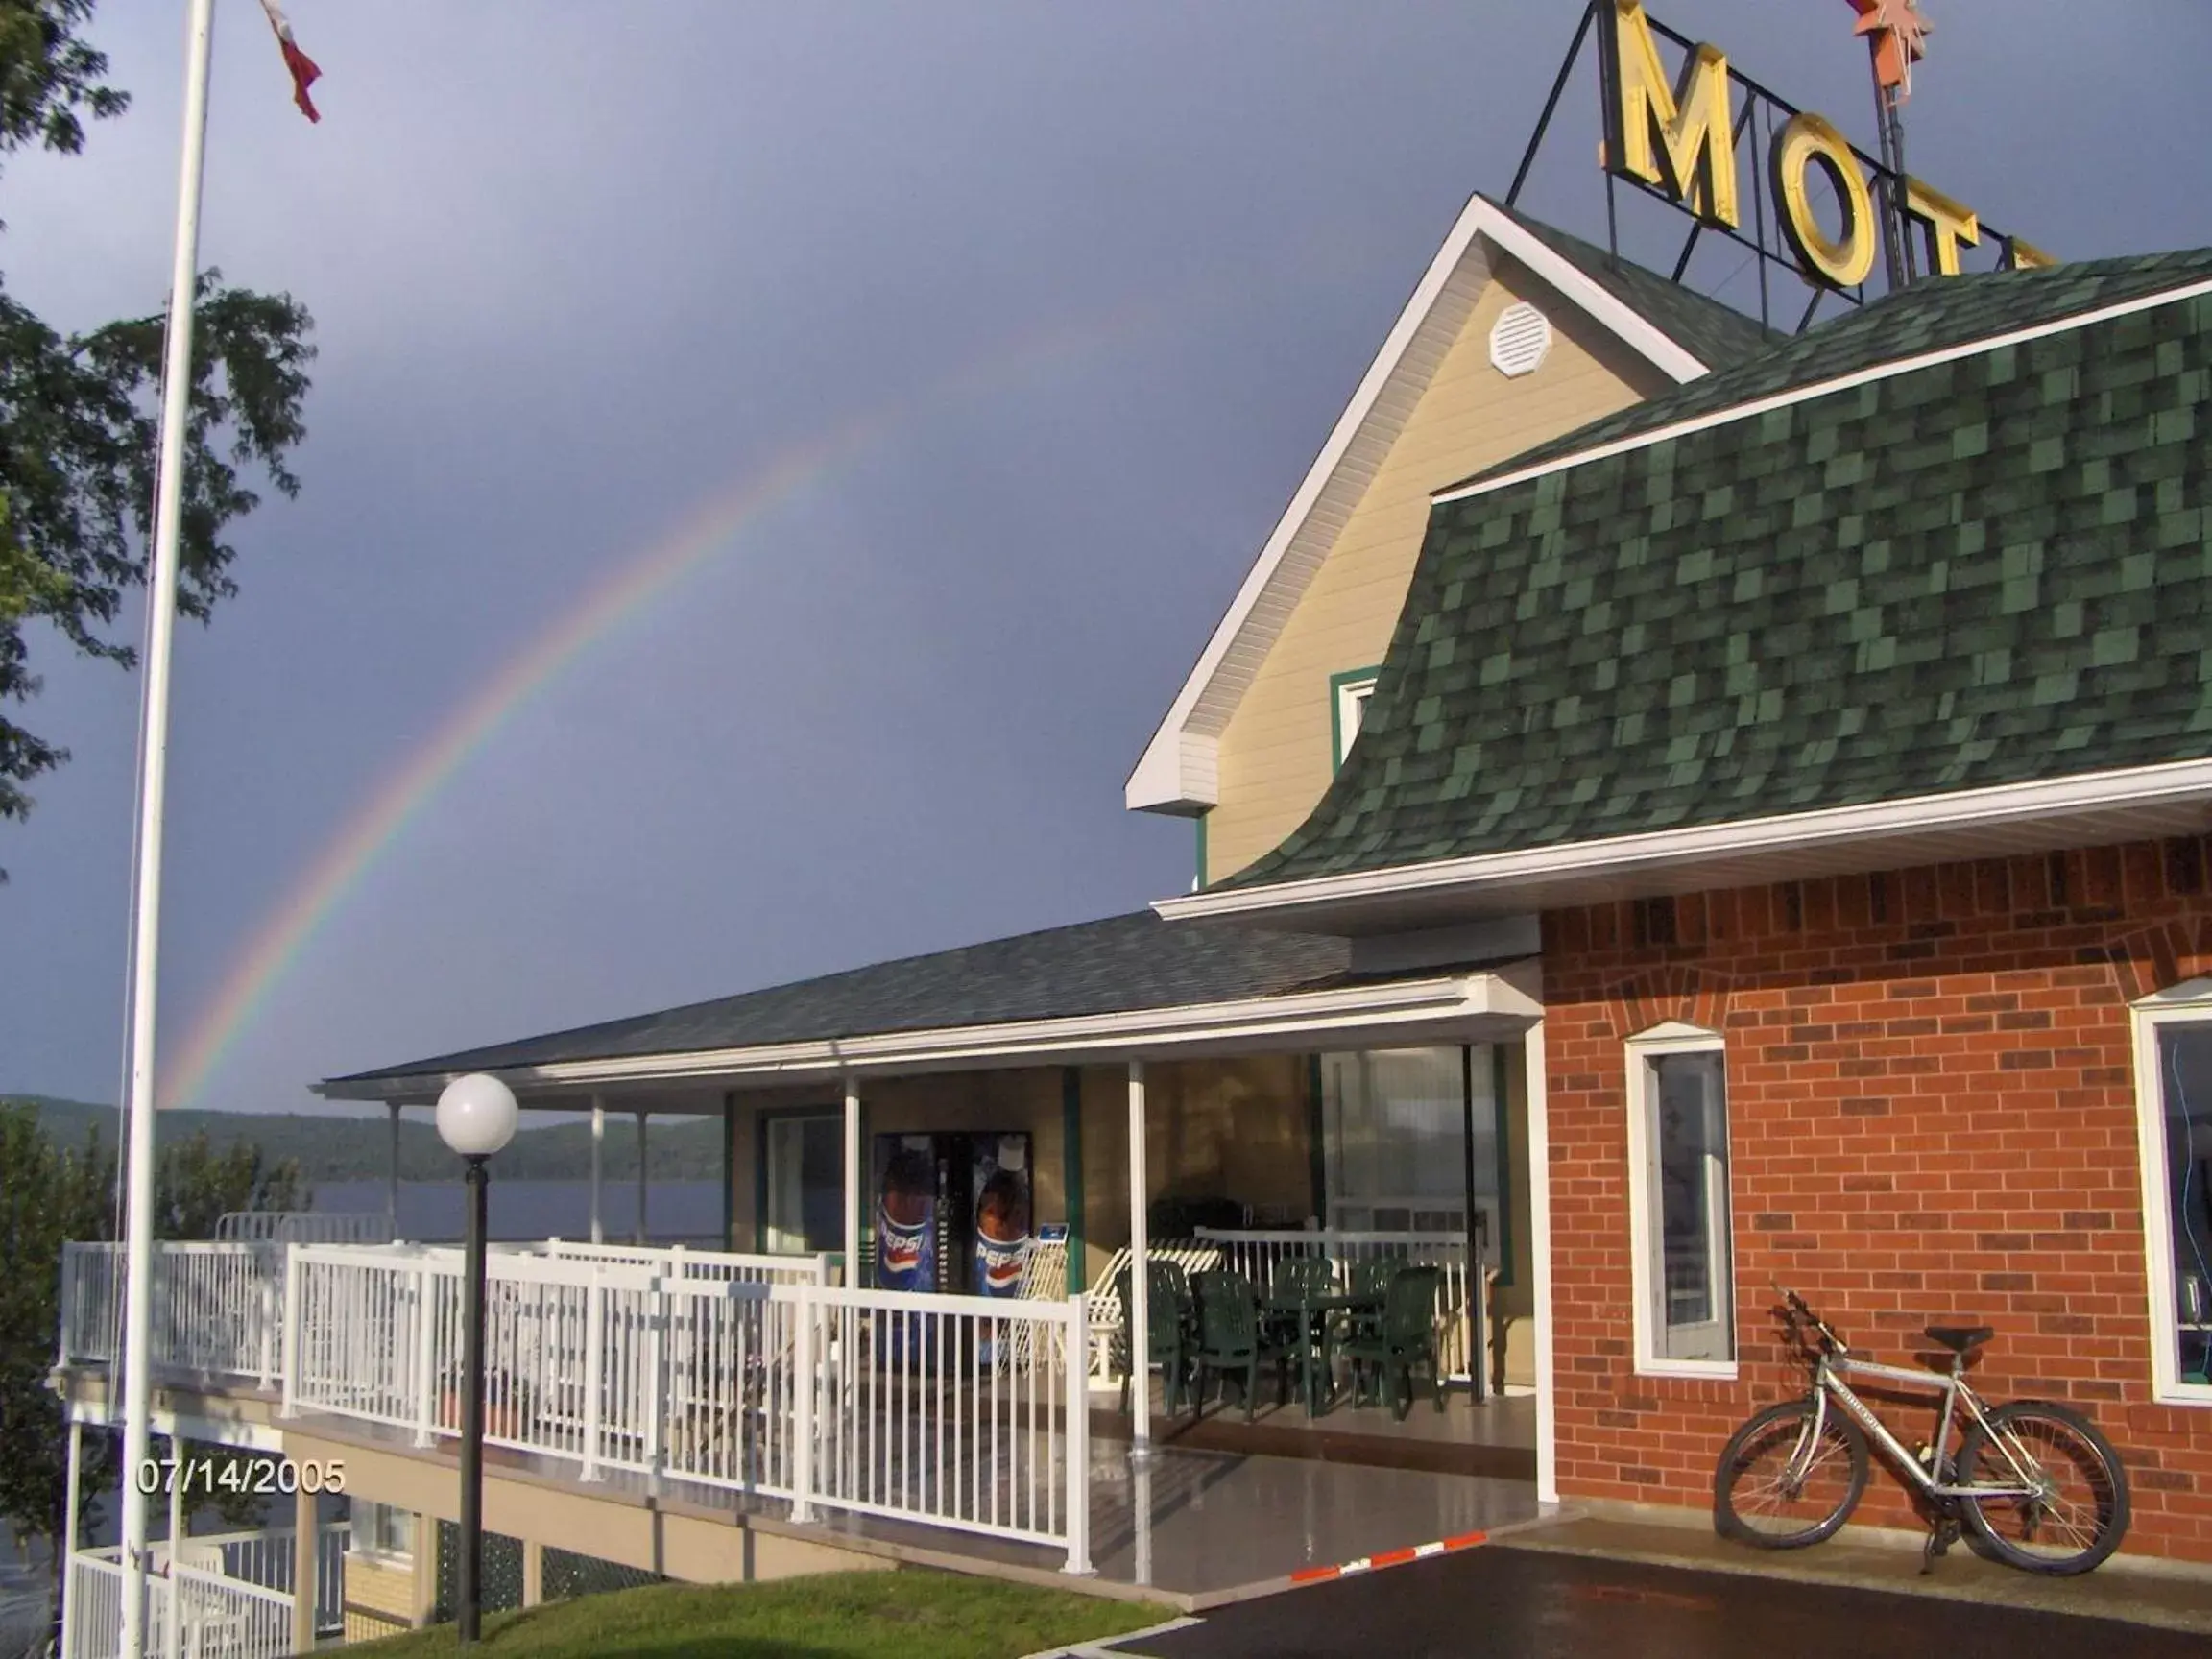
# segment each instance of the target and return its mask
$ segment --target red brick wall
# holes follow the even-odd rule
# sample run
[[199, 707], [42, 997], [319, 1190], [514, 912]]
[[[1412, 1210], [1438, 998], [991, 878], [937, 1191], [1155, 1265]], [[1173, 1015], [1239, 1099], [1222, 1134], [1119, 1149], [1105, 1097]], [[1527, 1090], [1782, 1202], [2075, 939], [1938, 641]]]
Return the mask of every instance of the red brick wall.
[[[2000, 1334], [1971, 1373], [1991, 1395], [2055, 1397], [2086, 1410], [2125, 1455], [2134, 1497], [2128, 1551], [2212, 1560], [2212, 1409], [2153, 1406], [2128, 1001], [2212, 969], [2212, 840], [2190, 839], [1952, 865], [1555, 912], [1543, 919], [1560, 1485], [1564, 1494], [1705, 1506], [1723, 1439], [1753, 1408], [1804, 1388], [1780, 1343], [1770, 1278], [1798, 1289], [1867, 1357], [1910, 1364], [1925, 1323], [1959, 1318], [1992, 1324]], [[1633, 1371], [1626, 1184], [1626, 1037], [1671, 1019], [1721, 1029], [1726, 1037], [1740, 1381], [1728, 1382], [1640, 1377]], [[1914, 1527], [1896, 1480], [1877, 1470], [1859, 1521]], [[1915, 1428], [1934, 1419], [1902, 1398], [1884, 1414]]]

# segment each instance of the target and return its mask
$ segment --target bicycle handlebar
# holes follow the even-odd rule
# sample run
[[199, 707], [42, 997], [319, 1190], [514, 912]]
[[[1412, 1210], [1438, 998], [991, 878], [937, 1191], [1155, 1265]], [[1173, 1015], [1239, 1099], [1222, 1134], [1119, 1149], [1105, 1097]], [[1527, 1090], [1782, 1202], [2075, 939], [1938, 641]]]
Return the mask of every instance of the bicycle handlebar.
[[1796, 1291], [1781, 1286], [1778, 1283], [1773, 1286], [1784, 1297], [1794, 1320], [1801, 1319], [1817, 1331], [1826, 1350], [1832, 1354], [1848, 1353], [1847, 1346], [1833, 1329], [1817, 1316]]

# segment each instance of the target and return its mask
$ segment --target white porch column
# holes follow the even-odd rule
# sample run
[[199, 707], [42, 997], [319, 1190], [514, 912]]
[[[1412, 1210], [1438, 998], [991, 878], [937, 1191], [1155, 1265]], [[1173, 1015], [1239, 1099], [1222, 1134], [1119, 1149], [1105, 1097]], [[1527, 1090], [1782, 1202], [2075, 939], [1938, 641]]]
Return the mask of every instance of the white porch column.
[[845, 1264], [843, 1283], [848, 1288], [860, 1287], [862, 1188], [861, 1156], [861, 1103], [856, 1081], [848, 1079], [845, 1094], [843, 1132], [844, 1193], [843, 1242]]
[[1131, 1273], [1129, 1306], [1123, 1310], [1132, 1385], [1132, 1455], [1142, 1456], [1150, 1454], [1148, 1320], [1148, 1248], [1144, 1062], [1133, 1059], [1128, 1064]]
[[1530, 1263], [1534, 1278], [1534, 1347], [1537, 1428], [1537, 1480], [1539, 1502], [1558, 1502], [1551, 1206], [1544, 1032], [1541, 1022], [1528, 1027], [1524, 1040], [1524, 1087], [1527, 1105], [1527, 1139], [1529, 1166]]
[[647, 1112], [640, 1108], [637, 1113], [637, 1158], [636, 1227], [635, 1243], [644, 1246], [648, 1238], [646, 1157], [647, 1155]]
[[605, 1133], [605, 1112], [601, 1097], [593, 1095], [591, 1111], [589, 1205], [589, 1227], [590, 1240], [594, 1245], [605, 1243], [602, 1209], [603, 1175], [603, 1152]]
[[319, 1544], [318, 1523], [320, 1506], [316, 1496], [301, 1481], [295, 1495], [293, 1585], [292, 1652], [306, 1655], [314, 1652], [317, 1618]]
[[388, 1103], [389, 1122], [389, 1161], [387, 1200], [388, 1215], [395, 1238], [398, 1237], [397, 1219], [401, 1150], [401, 1102], [395, 1100]]

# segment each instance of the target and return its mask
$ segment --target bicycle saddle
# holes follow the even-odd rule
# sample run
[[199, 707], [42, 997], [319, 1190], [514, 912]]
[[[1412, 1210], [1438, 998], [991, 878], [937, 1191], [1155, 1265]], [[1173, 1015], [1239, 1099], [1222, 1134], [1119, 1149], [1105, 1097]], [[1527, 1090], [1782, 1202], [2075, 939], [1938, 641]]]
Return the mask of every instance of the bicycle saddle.
[[1977, 1347], [1991, 1340], [1995, 1334], [1993, 1328], [1984, 1326], [1967, 1327], [1935, 1326], [1924, 1327], [1924, 1334], [1931, 1339], [1962, 1356]]

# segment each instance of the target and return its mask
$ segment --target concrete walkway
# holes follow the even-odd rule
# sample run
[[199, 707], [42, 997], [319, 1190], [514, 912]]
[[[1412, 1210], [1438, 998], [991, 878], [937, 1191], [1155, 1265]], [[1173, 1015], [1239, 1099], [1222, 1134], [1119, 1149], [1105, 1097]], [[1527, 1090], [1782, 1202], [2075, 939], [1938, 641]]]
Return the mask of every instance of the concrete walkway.
[[1719, 1539], [1703, 1516], [1570, 1512], [1559, 1519], [1500, 1539], [1497, 1547], [1763, 1577], [2110, 1620], [2212, 1636], [2212, 1572], [2119, 1557], [2081, 1577], [2055, 1578], [2028, 1575], [1977, 1557], [1964, 1542], [1955, 1545], [1928, 1575], [1921, 1573], [1920, 1536], [1850, 1527], [1830, 1543], [1795, 1551], [1761, 1551]]

